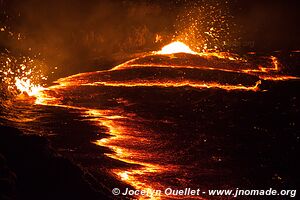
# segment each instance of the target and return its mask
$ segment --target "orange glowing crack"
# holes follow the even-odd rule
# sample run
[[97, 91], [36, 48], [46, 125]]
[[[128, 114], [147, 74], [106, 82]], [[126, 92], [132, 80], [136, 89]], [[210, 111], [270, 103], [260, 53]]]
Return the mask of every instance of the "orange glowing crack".
[[158, 82], [154, 81], [136, 80], [137, 81], [119, 82], [95, 82], [91, 84], [84, 84], [87, 85], [100, 85], [114, 87], [183, 87], [204, 88], [217, 88], [227, 90], [240, 90], [255, 91], [259, 90], [259, 87], [258, 87], [261, 83], [261, 81], [257, 81], [255, 85], [251, 86], [235, 85], [223, 85], [219, 83], [213, 82], [201, 82], [181, 81], [172, 81]]

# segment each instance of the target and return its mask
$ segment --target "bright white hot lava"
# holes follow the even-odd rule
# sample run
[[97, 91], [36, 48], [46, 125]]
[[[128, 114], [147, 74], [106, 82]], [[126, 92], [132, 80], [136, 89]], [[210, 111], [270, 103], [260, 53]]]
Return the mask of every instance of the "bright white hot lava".
[[167, 54], [184, 53], [193, 54], [197, 54], [197, 53], [193, 51], [185, 44], [181, 42], [177, 41], [175, 42], [173, 42], [168, 45], [165, 46], [161, 49], [162, 50], [157, 53], [162, 54]]

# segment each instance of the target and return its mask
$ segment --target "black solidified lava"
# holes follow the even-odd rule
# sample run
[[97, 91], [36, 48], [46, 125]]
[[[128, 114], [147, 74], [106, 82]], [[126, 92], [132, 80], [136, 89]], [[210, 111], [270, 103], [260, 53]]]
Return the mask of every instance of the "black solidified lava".
[[63, 199], [85, 199], [89, 200], [98, 199], [111, 199], [108, 192], [103, 189], [103, 191], [95, 190], [88, 181], [91, 177], [78, 166], [74, 164], [69, 160], [56, 153], [52, 148], [48, 140], [43, 137], [35, 135], [25, 135], [20, 131], [14, 128], [1, 126], [0, 131], [0, 199], [5, 199], [9, 200], [14, 199], [19, 199], [42, 200], [54, 199], [58, 200]]

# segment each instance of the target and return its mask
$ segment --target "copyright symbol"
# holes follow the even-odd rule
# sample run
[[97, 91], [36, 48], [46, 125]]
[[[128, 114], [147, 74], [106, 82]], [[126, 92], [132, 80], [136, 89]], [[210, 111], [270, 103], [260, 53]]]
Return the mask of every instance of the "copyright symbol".
[[119, 195], [120, 193], [120, 189], [116, 188], [115, 187], [112, 191], [112, 194], [115, 195]]

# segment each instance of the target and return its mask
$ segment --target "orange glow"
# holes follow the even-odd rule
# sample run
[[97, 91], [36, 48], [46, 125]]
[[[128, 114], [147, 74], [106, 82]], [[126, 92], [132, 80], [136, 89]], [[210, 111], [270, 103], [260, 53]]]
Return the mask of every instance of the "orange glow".
[[279, 81], [291, 80], [295, 80], [300, 79], [299, 77], [290, 76], [280, 75], [275, 75], [271, 76], [267, 75], [260, 75], [259, 77], [264, 80]]
[[214, 82], [202, 82], [182, 81], [167, 81], [163, 82], [155, 81], [130, 81], [126, 82], [95, 82], [92, 84], [85, 84], [88, 85], [100, 85], [114, 87], [183, 87], [204, 88], [217, 88], [227, 90], [241, 90], [256, 91], [260, 89], [258, 87], [261, 83], [261, 81], [256, 82], [255, 85], [251, 86], [236, 85], [222, 84]]
[[25, 93], [29, 95], [30, 96], [37, 96], [39, 92], [40, 92], [45, 89], [45, 88], [39, 85], [36, 85], [32, 84], [30, 79], [26, 78], [21, 78], [21, 79], [16, 77], [15, 80], [15, 85], [17, 89], [18, 90], [22, 93]]
[[198, 55], [202, 57], [214, 57], [222, 59], [235, 60], [246, 61], [236, 55], [225, 52], [210, 51], [196, 52], [192, 50], [191, 49], [191, 48], [182, 42], [176, 41], [175, 41], [163, 47], [160, 51], [154, 52], [154, 54], [159, 54], [164, 55], [171, 54], [182, 53]]
[[[78, 106], [67, 103], [65, 96], [68, 91], [80, 86], [123, 87], [149, 87], [172, 88], [189, 87], [199, 90], [213, 88], [229, 91], [245, 91], [254, 92], [261, 91], [262, 80], [269, 80], [273, 81], [297, 79], [297, 77], [279, 74], [281, 66], [279, 60], [275, 57], [270, 57], [268, 61], [269, 66], [255, 66], [245, 60], [234, 54], [218, 52], [204, 52], [198, 53], [191, 50], [188, 46], [181, 42], [175, 42], [164, 47], [159, 52], [146, 53], [139, 57], [128, 61], [109, 70], [77, 74], [57, 80], [54, 85], [46, 88], [33, 84], [30, 78], [15, 78], [16, 84], [15, 85], [20, 92], [25, 93], [36, 98], [35, 103], [41, 105], [54, 106], [78, 110], [81, 114], [83, 119], [95, 124], [101, 128], [105, 127], [106, 137], [92, 142], [96, 145], [102, 146], [110, 149], [111, 153], [105, 153], [105, 155], [113, 159], [127, 163], [133, 166], [119, 169], [111, 169], [111, 174], [134, 188], [140, 190], [158, 190], [168, 187], [162, 183], [144, 177], [153, 177], [174, 170], [180, 170], [175, 166], [158, 164], [152, 161], [150, 157], [157, 157], [160, 155], [147, 153], [142, 146], [152, 146], [151, 141], [144, 136], [154, 136], [150, 130], [139, 127], [139, 123], [144, 121], [134, 114], [126, 112], [120, 108], [112, 110], [91, 109], [83, 106]], [[179, 77], [161, 77], [150, 74], [151, 80], [140, 78], [138, 76], [128, 80], [126, 78], [126, 73], [132, 69], [149, 68], [153, 67], [158, 68], [165, 68], [185, 72], [183, 69], [194, 70], [202, 70], [199, 72], [216, 71], [221, 75], [220, 71], [225, 73], [248, 74], [245, 77], [247, 83], [249, 83], [248, 77], [253, 78], [253, 82], [249, 84], [233, 81], [233, 83], [229, 82], [221, 81], [218, 78], [207, 81], [195, 78], [190, 78], [184, 74]], [[196, 63], [182, 62], [172, 63], [173, 59], [178, 55], [169, 55], [167, 54], [186, 53], [194, 59], [198, 59], [203, 62]], [[137, 197], [140, 199], [164, 199], [163, 195], [160, 196], [155, 195], [144, 197]], [[154, 63], [152, 59], [148, 59], [147, 56], [158, 57], [162, 63]], [[118, 74], [118, 80], [114, 79], [114, 74]], [[118, 102], [124, 103], [121, 98]], [[130, 102], [124, 101], [127, 106]], [[136, 150], [136, 146], [141, 147]]]
[[[140, 152], [136, 150], [132, 150], [126, 147], [127, 143], [131, 143], [135, 141], [134, 143], [145, 144], [149, 143], [147, 140], [139, 137], [131, 136], [131, 132], [132, 133], [140, 131], [135, 129], [134, 126], [130, 126], [132, 116], [129, 118], [124, 116], [116, 115], [116, 111], [102, 111], [98, 110], [88, 109], [85, 113], [89, 116], [97, 117], [91, 121], [98, 122], [100, 126], [105, 126], [107, 129], [107, 133], [109, 137], [98, 140], [94, 143], [97, 145], [107, 147], [111, 149], [115, 153], [106, 153], [105, 155], [111, 158], [131, 164], [142, 166], [137, 169], [128, 169], [124, 170], [116, 169], [112, 170], [113, 174], [123, 181], [131, 185], [135, 188], [141, 190], [153, 190], [152, 188], [153, 186], [162, 187], [152, 182], [147, 182], [142, 179], [141, 181], [140, 176], [142, 175], [154, 173], [159, 173], [168, 169], [170, 169], [156, 164], [151, 164], [146, 162], [140, 161], [142, 160]], [[152, 196], [145, 199], [160, 199], [160, 197], [156, 196]]]
[[39, 61], [34, 60], [28, 57], [14, 57], [9, 54], [1, 54], [0, 59], [1, 68], [0, 71], [0, 76], [2, 83], [6, 86], [8, 90], [7, 92], [16, 96], [21, 95], [17, 98], [23, 97], [26, 98], [26, 96], [35, 97], [40, 92], [45, 89], [40, 83], [48, 78], [42, 74], [41, 68], [43, 64]]
[[162, 50], [157, 53], [160, 54], [167, 54], [184, 53], [193, 54], [197, 54], [197, 53], [193, 51], [185, 44], [181, 42], [177, 41], [175, 42], [173, 42], [165, 46], [161, 49]]

